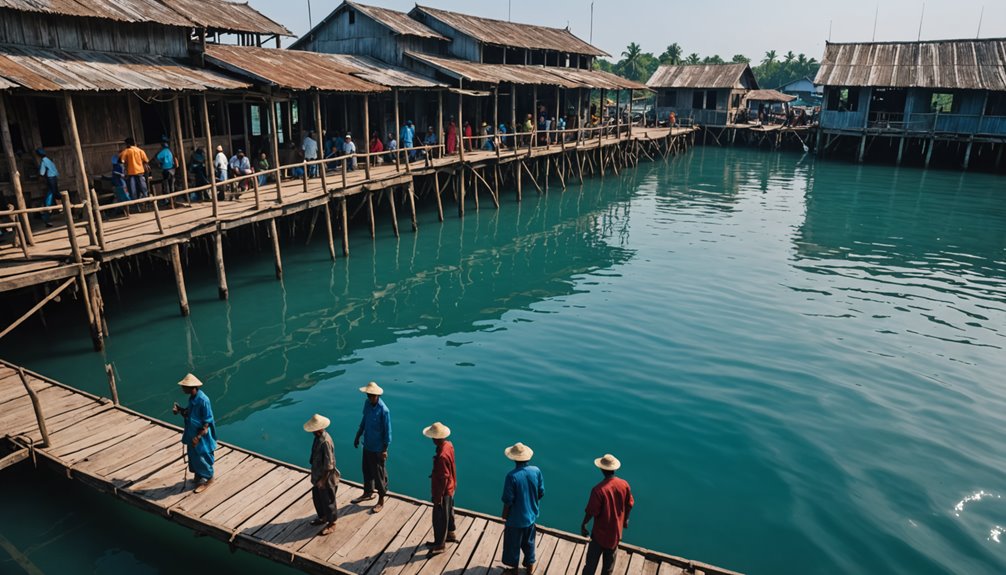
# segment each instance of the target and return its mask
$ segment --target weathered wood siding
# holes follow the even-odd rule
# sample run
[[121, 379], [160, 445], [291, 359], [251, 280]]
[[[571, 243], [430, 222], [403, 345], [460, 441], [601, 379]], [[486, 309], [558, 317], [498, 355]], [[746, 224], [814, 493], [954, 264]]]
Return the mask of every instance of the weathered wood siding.
[[149, 23], [125, 23], [93, 18], [79, 18], [38, 13], [21, 12], [0, 8], [0, 43], [72, 50], [89, 50], [141, 54], [155, 54], [173, 57], [188, 57], [188, 28], [165, 26]]
[[441, 42], [434, 39], [399, 35], [359, 11], [355, 11], [355, 23], [349, 24], [349, 10], [345, 10], [329, 20], [326, 25], [313, 32], [312, 37], [306, 39], [299, 45], [298, 49], [323, 53], [350, 54], [370, 56], [394, 65], [402, 65], [404, 51], [410, 51], [434, 54], [442, 54]]
[[436, 19], [428, 17], [421, 12], [417, 12], [414, 17], [421, 22], [438, 33], [446, 37], [451, 39], [447, 49], [450, 56], [474, 62], [482, 62], [482, 46], [481, 42], [459, 31]]

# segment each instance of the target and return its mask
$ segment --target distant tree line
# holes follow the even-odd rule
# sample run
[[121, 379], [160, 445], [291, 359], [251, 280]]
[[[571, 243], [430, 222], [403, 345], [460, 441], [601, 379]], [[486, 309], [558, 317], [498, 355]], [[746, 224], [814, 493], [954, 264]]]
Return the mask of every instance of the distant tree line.
[[[645, 83], [659, 66], [665, 64], [701, 64], [752, 63], [751, 59], [742, 54], [734, 54], [728, 62], [718, 55], [701, 57], [697, 52], [685, 55], [681, 46], [677, 43], [670, 44], [658, 57], [650, 52], [643, 52], [639, 45], [634, 42], [628, 45], [617, 62], [601, 59], [597, 60], [597, 68], [626, 78]], [[789, 51], [780, 58], [776, 50], [766, 52], [761, 62], [752, 68], [761, 88], [776, 88], [790, 81], [807, 76], [813, 79], [819, 69], [819, 62], [814, 58], [807, 58], [805, 54]]]

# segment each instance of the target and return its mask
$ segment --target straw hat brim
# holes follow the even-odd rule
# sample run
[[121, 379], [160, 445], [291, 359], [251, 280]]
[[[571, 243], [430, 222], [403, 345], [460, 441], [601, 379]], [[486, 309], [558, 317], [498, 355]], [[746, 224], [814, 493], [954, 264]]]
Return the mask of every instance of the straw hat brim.
[[189, 372], [182, 380], [178, 382], [178, 385], [184, 387], [202, 387], [203, 383], [195, 376]]
[[[613, 456], [607, 456], [594, 459], [595, 466], [602, 470], [609, 471], [614, 471], [618, 470], [622, 466], [619, 460]], [[604, 457], [610, 457], [610, 460], [606, 462]]]
[[383, 395], [383, 389], [378, 385], [374, 382], [371, 382], [366, 386], [359, 388], [359, 391], [365, 394], [370, 395]]
[[442, 424], [434, 424], [423, 429], [423, 435], [432, 439], [445, 439], [450, 436], [450, 428]]
[[504, 450], [504, 455], [509, 459], [513, 461], [520, 462], [529, 461], [533, 456], [533, 450], [525, 445], [523, 451], [518, 451], [515, 445], [509, 447]]
[[327, 429], [331, 422], [329, 418], [316, 414], [303, 425], [303, 429], [307, 432], [311, 433], [322, 430]]

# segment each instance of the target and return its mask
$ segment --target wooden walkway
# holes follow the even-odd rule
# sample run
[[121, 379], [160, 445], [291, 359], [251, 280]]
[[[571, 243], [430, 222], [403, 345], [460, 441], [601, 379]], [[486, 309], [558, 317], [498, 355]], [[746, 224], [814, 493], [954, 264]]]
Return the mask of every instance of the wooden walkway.
[[[19, 457], [46, 464], [76, 481], [236, 547], [310, 573], [434, 575], [463, 573], [499, 574], [503, 522], [498, 517], [457, 509], [459, 543], [448, 545], [447, 552], [429, 560], [423, 543], [432, 538], [430, 503], [391, 493], [381, 514], [370, 514], [370, 505], [360, 506], [350, 502], [361, 493], [360, 485], [343, 480], [338, 493], [340, 515], [335, 532], [325, 537], [316, 536], [320, 528], [308, 524], [314, 515], [307, 470], [221, 442], [216, 455], [216, 479], [213, 488], [195, 496], [191, 481], [185, 484], [186, 467], [181, 458], [180, 429], [61, 384], [32, 372], [25, 371], [27, 381], [40, 399], [51, 446], [26, 450], [5, 459], [12, 462]], [[39, 444], [41, 438], [32, 405], [15, 366], [0, 360], [0, 441], [15, 449]], [[684, 573], [738, 575], [727, 570], [623, 544], [617, 556], [614, 575], [680, 575]], [[582, 567], [586, 540], [570, 533], [540, 527], [537, 542], [537, 575], [576, 575]]]
[[[213, 218], [211, 202], [176, 203], [175, 209], [160, 208], [161, 225], [160, 229], [152, 211], [133, 213], [127, 217], [116, 217], [107, 212], [103, 224], [105, 250], [91, 245], [84, 225], [76, 227], [77, 241], [84, 253], [85, 275], [94, 272], [101, 263], [186, 242], [197, 237], [319, 207], [330, 201], [402, 185], [419, 176], [431, 175], [435, 172], [455, 170], [463, 166], [483, 166], [497, 161], [496, 152], [466, 151], [464, 165], [456, 155], [432, 160], [429, 167], [425, 161], [412, 162], [407, 172], [405, 165], [385, 164], [371, 167], [371, 177], [367, 180], [363, 168], [348, 172], [344, 186], [341, 171], [327, 173], [327, 191], [319, 178], [308, 179], [306, 185], [302, 179], [284, 180], [278, 199], [275, 182], [261, 186], [259, 207], [251, 191], [242, 194], [239, 200], [220, 201], [218, 218]], [[0, 249], [0, 292], [37, 285], [78, 275], [78, 267], [73, 263], [68, 235], [60, 217], [52, 217], [56, 227], [33, 230], [35, 245], [29, 248], [30, 258], [26, 260], [20, 250], [10, 246], [8, 240]], [[594, 138], [561, 148], [558, 144], [534, 147], [530, 152], [525, 148], [501, 151], [501, 162], [555, 155], [575, 150], [583, 152], [628, 141], [628, 137], [617, 138], [611, 134], [601, 140]], [[636, 128], [631, 139], [642, 142], [661, 140], [670, 136], [690, 133], [692, 129]]]

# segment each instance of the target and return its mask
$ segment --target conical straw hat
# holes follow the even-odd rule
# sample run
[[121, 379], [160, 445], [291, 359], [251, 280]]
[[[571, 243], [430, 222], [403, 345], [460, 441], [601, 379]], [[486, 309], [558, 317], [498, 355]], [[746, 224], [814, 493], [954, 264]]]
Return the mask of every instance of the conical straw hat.
[[448, 437], [451, 432], [449, 428], [440, 422], [436, 422], [431, 425], [423, 429], [423, 435], [429, 438], [436, 439], [444, 439]]
[[519, 442], [505, 449], [504, 453], [506, 457], [514, 461], [520, 462], [529, 461], [533, 455], [533, 449]]
[[373, 382], [369, 382], [367, 386], [359, 388], [360, 391], [368, 395], [377, 395], [379, 396], [383, 394], [383, 389], [379, 385], [372, 381]]
[[197, 377], [190, 373], [189, 372], [182, 380], [178, 382], [178, 385], [184, 387], [201, 387], [203, 384]]
[[306, 432], [312, 433], [317, 431], [326, 429], [330, 424], [330, 419], [319, 414], [315, 414], [302, 426]]
[[606, 454], [602, 457], [594, 459], [595, 466], [606, 471], [614, 471], [620, 468], [621, 464], [619, 460], [614, 456], [610, 454]]

